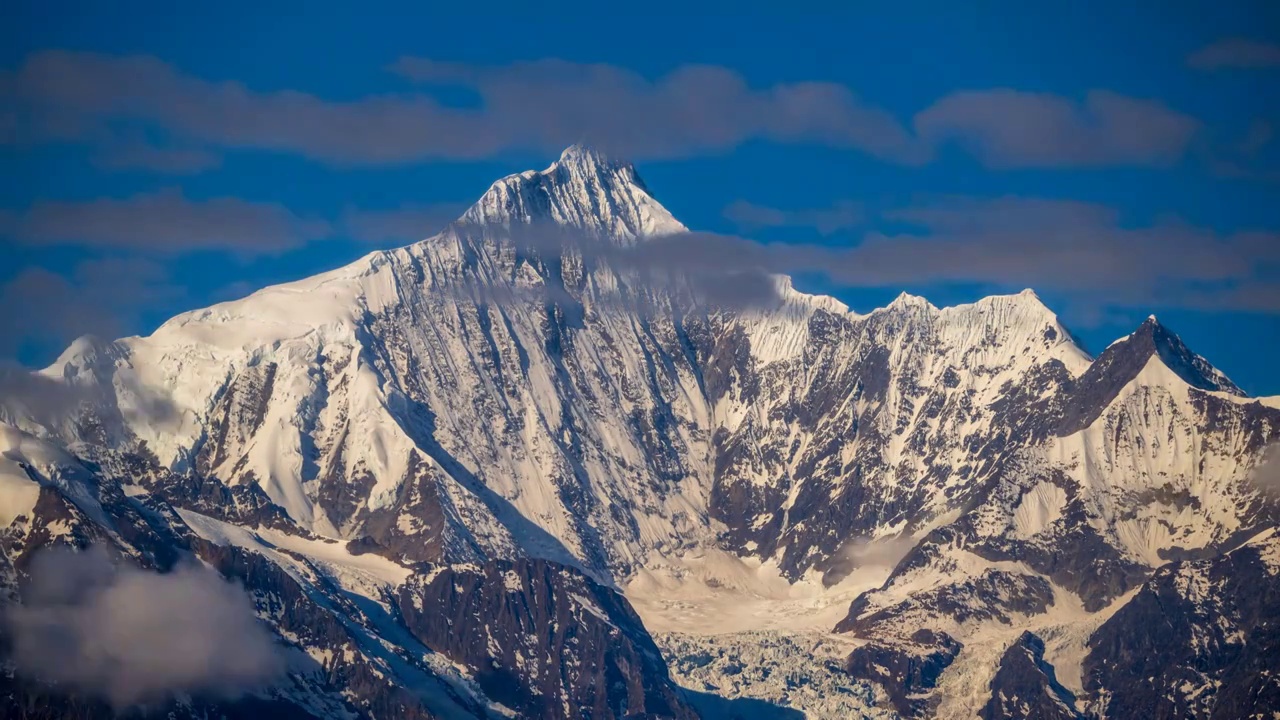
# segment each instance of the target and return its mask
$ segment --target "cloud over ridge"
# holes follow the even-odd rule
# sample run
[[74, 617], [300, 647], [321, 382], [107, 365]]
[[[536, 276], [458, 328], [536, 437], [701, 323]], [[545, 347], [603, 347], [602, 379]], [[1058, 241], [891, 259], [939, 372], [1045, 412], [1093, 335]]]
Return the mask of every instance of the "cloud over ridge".
[[14, 654], [20, 673], [37, 679], [67, 684], [105, 699], [118, 708], [160, 700], [179, 692], [231, 697], [276, 678], [284, 669], [284, 660], [267, 629], [256, 618], [251, 602], [240, 588], [200, 565], [181, 565], [165, 575], [113, 563], [105, 550], [95, 546], [83, 552], [60, 549], [45, 550], [34, 558], [23, 604], [13, 607], [6, 618], [14, 641]]

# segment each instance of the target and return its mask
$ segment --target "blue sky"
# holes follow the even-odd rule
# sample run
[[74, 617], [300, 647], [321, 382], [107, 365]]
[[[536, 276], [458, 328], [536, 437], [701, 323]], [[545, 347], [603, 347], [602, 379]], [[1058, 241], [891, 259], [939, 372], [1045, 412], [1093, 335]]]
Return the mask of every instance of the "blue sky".
[[110, 335], [145, 332], [177, 312], [340, 265], [365, 253], [427, 236], [504, 174], [547, 165], [568, 143], [582, 139], [632, 157], [654, 194], [689, 227], [761, 240], [846, 247], [873, 262], [864, 273], [805, 278], [802, 287], [834, 293], [860, 311], [884, 304], [904, 289], [944, 305], [1031, 286], [1095, 352], [1152, 312], [1254, 394], [1280, 393], [1273, 359], [1280, 348], [1280, 90], [1280, 4], [1246, 3], [984, 3], [982, 13], [942, 3], [866, 3], [839, 16], [804, 5], [738, 4], [731, 15], [653, 2], [626, 12], [590, 6], [485, 3], [481, 12], [441, 11], [430, 4], [276, 5], [271, 12], [236, 1], [181, 12], [159, 2], [6, 4], [0, 40], [0, 355], [41, 366], [82, 331]]

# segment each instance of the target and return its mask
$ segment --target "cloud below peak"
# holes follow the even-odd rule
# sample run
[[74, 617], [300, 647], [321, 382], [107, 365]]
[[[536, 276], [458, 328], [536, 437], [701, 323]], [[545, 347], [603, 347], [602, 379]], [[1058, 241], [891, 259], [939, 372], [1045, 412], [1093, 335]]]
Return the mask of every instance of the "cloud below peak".
[[[989, 198], [941, 197], [924, 204], [883, 212], [881, 218], [910, 226], [910, 230], [895, 233], [869, 232], [854, 246], [789, 242], [761, 243], [740, 237], [697, 233], [654, 240], [637, 246], [624, 261], [642, 268], [695, 272], [723, 278], [735, 273], [763, 272], [824, 277], [832, 287], [894, 288], [956, 285], [1012, 290], [1031, 287], [1067, 298], [1076, 316], [1096, 316], [1107, 309], [1169, 307], [1280, 313], [1280, 235], [1262, 230], [1222, 233], [1169, 219], [1138, 226], [1122, 225], [1113, 207], [1077, 201], [1009, 196]], [[781, 222], [786, 216], [761, 213], [763, 221]]]
[[105, 551], [95, 547], [83, 552], [50, 549], [34, 556], [23, 604], [10, 609], [7, 617], [19, 673], [43, 680], [65, 683], [104, 698], [118, 708], [164, 699], [174, 693], [187, 692], [232, 696], [276, 678], [285, 670], [285, 658], [264, 626], [258, 622], [251, 602], [242, 590], [200, 565], [182, 565], [166, 575], [113, 564]]

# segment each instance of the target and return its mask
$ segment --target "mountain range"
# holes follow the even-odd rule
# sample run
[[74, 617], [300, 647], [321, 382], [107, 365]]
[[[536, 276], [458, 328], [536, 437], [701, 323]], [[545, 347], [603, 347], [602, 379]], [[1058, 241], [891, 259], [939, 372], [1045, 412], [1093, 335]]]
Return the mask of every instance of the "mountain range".
[[[1252, 399], [1154, 317], [1092, 357], [1032, 290], [942, 309], [909, 294], [865, 315], [771, 275], [765, 301], [717, 301], [706, 279], [627, 261], [648, 243], [696, 240], [650, 193], [632, 165], [575, 145], [546, 170], [504, 177], [440, 234], [333, 271], [172, 318], [147, 337], [78, 340], [47, 369], [23, 375], [0, 399], [0, 575], [9, 607], [27, 605], [42, 548], [105, 546], [122, 562], [169, 575], [193, 561], [241, 584], [286, 663], [278, 678], [257, 688], [158, 692], [128, 712], [175, 717], [693, 718], [698, 717], [1268, 717], [1280, 710], [1280, 536], [1268, 448], [1280, 435], [1280, 397]], [[100, 681], [26, 673], [16, 647], [25, 629], [7, 624], [0, 705], [10, 717], [97, 717], [119, 709]]]

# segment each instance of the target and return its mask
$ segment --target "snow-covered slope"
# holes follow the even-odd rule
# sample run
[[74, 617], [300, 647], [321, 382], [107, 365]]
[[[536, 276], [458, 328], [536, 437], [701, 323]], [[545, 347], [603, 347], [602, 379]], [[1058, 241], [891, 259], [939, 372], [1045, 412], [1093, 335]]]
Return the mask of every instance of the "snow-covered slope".
[[[774, 277], [775, 301], [743, 309], [696, 302], [692, 284], [659, 282], [617, 259], [652, 238], [686, 231], [650, 194], [632, 166], [574, 146], [546, 170], [501, 178], [455, 224], [409, 247], [371, 254], [343, 268], [173, 318], [147, 337], [74, 343], [39, 379], [80, 402], [55, 414], [3, 401], [0, 418], [13, 426], [0, 477], [11, 523], [32, 500], [28, 455], [64, 454], [40, 485], [69, 493], [68, 473], [96, 473], [94, 482], [139, 488], [181, 509], [182, 532], [287, 563], [213, 523], [334, 539], [400, 567], [451, 567], [463, 585], [503, 575], [506, 562], [540, 583], [573, 595], [592, 583], [626, 589], [647, 622], [687, 634], [691, 620], [731, 607], [715, 632], [822, 632], [834, 625], [868, 647], [849, 661], [847, 671], [927, 665], [938, 670], [923, 686], [872, 676], [907, 708], [963, 717], [985, 708], [997, 675], [1018, 696], [1051, 691], [1045, 707], [1063, 702], [1053, 683], [1084, 694], [1080, 671], [1087, 637], [1162, 565], [1217, 554], [1275, 522], [1275, 506], [1245, 479], [1280, 430], [1280, 399], [1252, 400], [1154, 318], [1092, 359], [1032, 290], [942, 309], [909, 294], [863, 316]], [[369, 567], [325, 552], [310, 562], [390, 593], [388, 576], [364, 577]], [[447, 607], [498, 613], [488, 597], [440, 597]], [[629, 651], [644, 657], [648, 644], [628, 624]], [[632, 695], [628, 701], [682, 707], [669, 698]], [[459, 647], [453, 657], [476, 663], [483, 648]], [[1036, 669], [1042, 661], [1063, 668], [1057, 680]], [[584, 697], [576, 679], [564, 697]]]
[[541, 172], [530, 171], [504, 178], [494, 183], [481, 199], [462, 216], [461, 221], [468, 224], [505, 226], [527, 224], [536, 220], [545, 220], [586, 231], [604, 241], [631, 243], [642, 237], [674, 234], [688, 230], [653, 198], [631, 164], [612, 159], [579, 144], [565, 150], [557, 162]]

